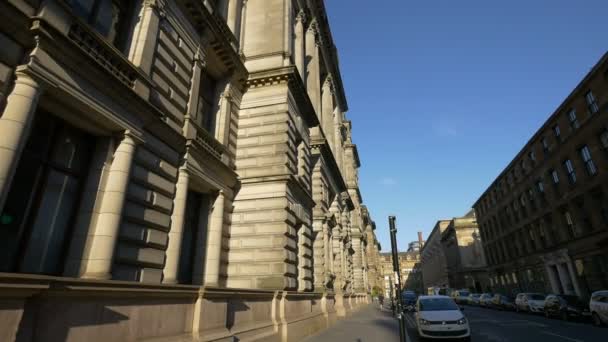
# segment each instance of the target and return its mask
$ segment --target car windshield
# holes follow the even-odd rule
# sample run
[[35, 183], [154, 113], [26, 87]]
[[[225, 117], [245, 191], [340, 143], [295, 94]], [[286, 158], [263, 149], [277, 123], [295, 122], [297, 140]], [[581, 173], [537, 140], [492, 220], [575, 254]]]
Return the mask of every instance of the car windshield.
[[428, 298], [424, 299], [421, 299], [419, 303], [419, 311], [440, 311], [459, 310], [458, 306], [455, 303], [452, 299], [446, 298]]
[[546, 298], [542, 295], [538, 294], [531, 294], [527, 297], [531, 300], [543, 300]]

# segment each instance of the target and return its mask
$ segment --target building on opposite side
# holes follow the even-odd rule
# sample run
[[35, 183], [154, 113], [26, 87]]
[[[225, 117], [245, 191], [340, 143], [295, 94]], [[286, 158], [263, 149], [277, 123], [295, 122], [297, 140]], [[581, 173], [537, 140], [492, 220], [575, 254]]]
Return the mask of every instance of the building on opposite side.
[[533, 136], [474, 204], [490, 275], [491, 284], [496, 291], [507, 293], [522, 291], [537, 291], [576, 295], [585, 298], [593, 291], [608, 288], [608, 54], [605, 54]]
[[447, 270], [447, 263], [445, 253], [441, 241], [442, 235], [450, 223], [450, 220], [438, 220], [420, 251], [421, 259], [422, 280], [424, 291], [428, 292], [430, 288], [440, 288], [449, 287], [449, 282]]
[[481, 292], [489, 288], [489, 281], [486, 268], [486, 263], [481, 240], [474, 211], [472, 210], [464, 216], [452, 219], [447, 228], [443, 231], [441, 241], [446, 258], [449, 287], [457, 289], [469, 289], [475, 292]]

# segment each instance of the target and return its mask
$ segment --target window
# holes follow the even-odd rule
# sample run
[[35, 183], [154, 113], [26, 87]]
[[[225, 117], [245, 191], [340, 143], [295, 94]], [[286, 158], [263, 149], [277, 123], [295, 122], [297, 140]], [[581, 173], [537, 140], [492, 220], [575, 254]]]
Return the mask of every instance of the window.
[[550, 175], [554, 185], [560, 184], [559, 183], [559, 176], [557, 170], [553, 169], [551, 170], [550, 171]]
[[199, 103], [198, 105], [196, 122], [209, 133], [213, 135], [215, 134], [215, 125], [216, 115], [219, 109], [219, 99], [218, 82], [210, 75], [206, 72], [201, 73], [201, 81]]
[[528, 154], [530, 160], [534, 162], [536, 161], [536, 157], [534, 151], [530, 151]]
[[[542, 180], [540, 179], [539, 179], [536, 184], [537, 189], [540, 194], [543, 194], [544, 192], [544, 184]], [[558, 179], [557, 181], [559, 181]], [[555, 179], [554, 180], [555, 182]]]
[[0, 223], [0, 271], [48, 274], [61, 274], [63, 265], [63, 254], [67, 247], [68, 239], [79, 204], [83, 181], [86, 177], [93, 138], [49, 114], [39, 113], [35, 119], [31, 134], [26, 145], [15, 174], [2, 215], [3, 219]]
[[580, 153], [583, 160], [584, 161], [587, 172], [590, 175], [594, 175], [597, 173], [597, 169], [593, 161], [591, 156], [590, 151], [587, 145], [585, 145], [580, 149]]
[[572, 184], [576, 183], [576, 174], [572, 163], [570, 159], [568, 159], [564, 162], [564, 166], [567, 172], [570, 183]]
[[523, 194], [520, 196], [520, 200], [519, 198], [521, 206], [524, 207], [526, 206], [526, 199], [525, 194]]
[[193, 280], [192, 278], [195, 254], [205, 255], [204, 251], [197, 252], [197, 248], [205, 248], [206, 244], [206, 235], [209, 215], [211, 210], [211, 199], [210, 195], [189, 190], [187, 194], [181, 245], [178, 270], [178, 282], [184, 284], [191, 284]]
[[587, 106], [588, 109], [590, 114], [594, 114], [598, 112], [599, 111], [599, 107], [593, 94], [592, 91], [588, 91], [585, 95]]
[[552, 129], [556, 138], [557, 141], [561, 141], [561, 131], [559, 125], [554, 125]]
[[568, 117], [570, 124], [571, 129], [574, 129], [572, 130], [579, 128], [579, 123], [577, 118], [576, 111], [573, 109], [571, 109], [568, 113]]
[[564, 215], [564, 219], [567, 227], [567, 231], [571, 238], [577, 236], [575, 226], [571, 215], [569, 211], [565, 210], [563, 214]]
[[551, 151], [550, 150], [546, 137], [544, 137], [541, 139], [541, 143], [543, 147], [543, 151], [547, 152]]
[[76, 15], [80, 17], [94, 29], [108, 40], [109, 43], [115, 45], [120, 51], [126, 51], [130, 36], [129, 33], [132, 29], [134, 14], [134, 1], [114, 0], [71, 0], [68, 1]]

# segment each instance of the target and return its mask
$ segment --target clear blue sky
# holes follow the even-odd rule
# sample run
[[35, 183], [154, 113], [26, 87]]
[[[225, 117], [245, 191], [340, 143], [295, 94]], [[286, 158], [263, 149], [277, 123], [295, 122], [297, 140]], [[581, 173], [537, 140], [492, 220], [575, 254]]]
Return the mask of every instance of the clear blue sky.
[[347, 115], [353, 122], [353, 135], [361, 157], [360, 182], [364, 202], [370, 209], [377, 226], [377, 234], [385, 252], [390, 249], [387, 215], [396, 214], [400, 250], [406, 248], [408, 242], [416, 239], [416, 231], [422, 230], [426, 239], [437, 219], [463, 215], [547, 118], [608, 49], [608, 0], [396, 0], [326, 0], [326, 5], [335, 42], [338, 48], [342, 74], [350, 109]]

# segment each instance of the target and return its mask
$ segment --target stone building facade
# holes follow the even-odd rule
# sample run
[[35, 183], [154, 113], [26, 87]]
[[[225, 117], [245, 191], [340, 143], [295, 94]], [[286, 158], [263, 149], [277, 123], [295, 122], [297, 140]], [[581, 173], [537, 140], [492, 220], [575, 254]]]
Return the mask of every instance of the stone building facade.
[[594, 291], [608, 288], [608, 173], [608, 77], [608, 55], [604, 55], [600, 60], [525, 145], [512, 161], [474, 204], [490, 274], [490, 279], [495, 290], [504, 293], [514, 293], [520, 291], [537, 291], [577, 295], [584, 298]]
[[352, 136], [352, 124], [346, 117], [348, 106], [323, 0], [7, 0], [0, 4], [0, 273], [3, 295], [0, 301], [0, 341], [34, 341], [57, 340], [74, 341], [108, 339], [131, 341], [173, 336], [198, 337], [201, 341], [227, 339], [295, 340], [327, 326], [368, 300], [371, 270], [377, 272], [374, 224], [360, 194], [358, 180], [359, 157]]
[[446, 230], [450, 223], [450, 220], [439, 220], [435, 225], [420, 251], [423, 286], [424, 291], [428, 294], [429, 288], [438, 287], [449, 287], [449, 283], [446, 256], [441, 242], [442, 234]]
[[447, 227], [442, 234], [441, 242], [446, 259], [449, 287], [457, 289], [469, 289], [478, 293], [486, 290], [489, 286], [489, 279], [487, 273], [487, 266], [477, 223], [474, 211], [472, 210], [464, 216], [452, 219]]
[[[399, 252], [398, 254], [400, 273], [400, 285], [403, 290], [415, 291], [420, 294], [423, 292], [422, 276], [419, 251], [408, 251], [406, 252]], [[380, 253], [380, 265], [382, 270], [383, 282], [382, 289], [384, 289], [385, 296], [390, 296], [391, 290], [392, 288], [394, 291], [394, 283], [395, 277], [393, 268], [392, 253]]]

